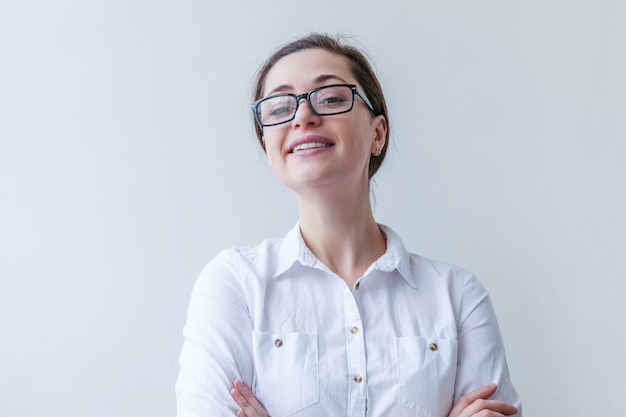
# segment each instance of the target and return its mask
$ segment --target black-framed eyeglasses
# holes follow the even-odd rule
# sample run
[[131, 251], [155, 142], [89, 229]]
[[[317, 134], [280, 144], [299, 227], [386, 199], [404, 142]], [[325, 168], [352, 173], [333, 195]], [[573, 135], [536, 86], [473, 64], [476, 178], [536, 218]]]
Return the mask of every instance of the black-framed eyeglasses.
[[355, 94], [359, 96], [372, 112], [375, 113], [371, 103], [364, 94], [355, 85], [347, 84], [336, 84], [319, 87], [303, 94], [295, 94], [283, 93], [274, 95], [259, 99], [252, 104], [252, 109], [257, 122], [261, 127], [265, 127], [277, 125], [288, 122], [294, 119], [298, 108], [302, 99], [306, 99], [312, 112], [319, 116], [335, 115], [350, 112], [353, 107]]

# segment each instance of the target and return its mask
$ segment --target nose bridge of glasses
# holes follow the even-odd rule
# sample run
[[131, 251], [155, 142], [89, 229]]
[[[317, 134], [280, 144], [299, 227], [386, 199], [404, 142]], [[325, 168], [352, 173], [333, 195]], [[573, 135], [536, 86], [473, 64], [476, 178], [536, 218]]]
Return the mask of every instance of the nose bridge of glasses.
[[309, 109], [313, 114], [318, 115], [317, 111], [315, 109], [313, 104], [310, 99], [312, 92], [308, 92], [310, 93], [306, 93], [295, 95], [294, 96], [296, 101], [296, 105], [294, 111], [294, 117], [297, 115], [300, 104], [304, 99], [307, 105], [308, 105]]

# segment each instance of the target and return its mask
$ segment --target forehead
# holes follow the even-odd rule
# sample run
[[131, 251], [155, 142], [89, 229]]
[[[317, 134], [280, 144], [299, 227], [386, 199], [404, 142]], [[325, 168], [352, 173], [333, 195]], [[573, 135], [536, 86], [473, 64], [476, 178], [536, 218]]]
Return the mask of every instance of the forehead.
[[[268, 92], [280, 86], [288, 86], [295, 90], [305, 89], [316, 87], [319, 83], [314, 80], [323, 75], [329, 75], [337, 77], [344, 80], [348, 83], [357, 84], [350, 68], [349, 61], [343, 56], [321, 49], [307, 49], [290, 54], [284, 57], [277, 62], [268, 73], [264, 85], [264, 92]], [[341, 82], [339, 79], [334, 82]]]

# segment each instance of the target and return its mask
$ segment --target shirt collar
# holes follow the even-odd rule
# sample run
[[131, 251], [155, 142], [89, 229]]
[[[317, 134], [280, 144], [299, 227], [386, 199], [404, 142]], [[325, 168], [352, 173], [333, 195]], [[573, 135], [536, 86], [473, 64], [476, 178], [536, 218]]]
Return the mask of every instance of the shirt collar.
[[280, 275], [287, 271], [295, 262], [299, 262], [305, 266], [313, 266], [316, 260], [315, 256], [306, 245], [302, 237], [300, 230], [299, 222], [297, 222], [295, 226], [286, 234], [282, 241], [279, 251], [278, 261], [274, 276]]
[[[416, 287], [411, 271], [410, 264], [410, 255], [406, 250], [400, 237], [389, 227], [385, 225], [379, 224], [380, 229], [385, 235], [387, 242], [387, 251], [369, 267], [386, 272], [397, 270], [401, 275], [411, 286]], [[312, 267], [316, 264], [317, 259], [310, 249], [306, 245], [302, 237], [300, 230], [299, 221], [285, 236], [281, 243], [277, 266], [274, 276], [281, 275], [298, 262], [304, 266]]]
[[410, 260], [410, 255], [406, 249], [400, 237], [389, 227], [385, 225], [379, 224], [380, 229], [385, 235], [387, 243], [387, 251], [374, 263], [373, 267], [381, 271], [389, 272], [395, 270], [397, 270], [400, 274], [412, 287], [416, 288], [415, 280], [411, 273]]

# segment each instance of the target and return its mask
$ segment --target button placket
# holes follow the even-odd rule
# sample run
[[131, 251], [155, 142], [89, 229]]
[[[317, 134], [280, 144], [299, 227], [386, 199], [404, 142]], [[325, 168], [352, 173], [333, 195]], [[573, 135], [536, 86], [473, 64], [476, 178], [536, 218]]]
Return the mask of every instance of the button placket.
[[[347, 346], [348, 360], [348, 372], [350, 384], [350, 403], [348, 415], [364, 415], [367, 401], [366, 372], [365, 346], [364, 331], [362, 327], [362, 321], [360, 313], [359, 303], [360, 297], [358, 293], [354, 293], [348, 289], [344, 284], [344, 307], [345, 311], [344, 320], [344, 328]], [[358, 283], [353, 288], [358, 289]]]

